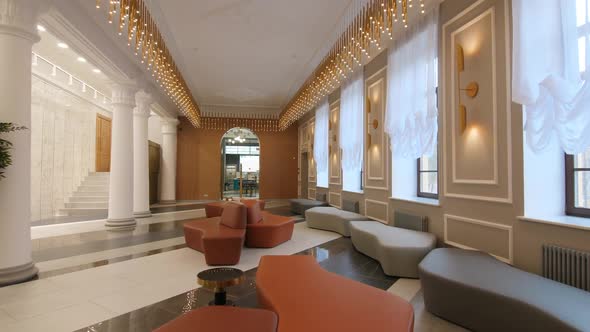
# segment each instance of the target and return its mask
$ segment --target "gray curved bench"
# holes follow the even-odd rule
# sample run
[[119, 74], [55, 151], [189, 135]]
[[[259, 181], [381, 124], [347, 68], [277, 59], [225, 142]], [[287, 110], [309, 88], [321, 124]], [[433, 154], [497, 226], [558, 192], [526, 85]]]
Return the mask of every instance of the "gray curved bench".
[[426, 309], [435, 315], [475, 331], [532, 331], [541, 332], [590, 331], [590, 293], [514, 268], [497, 260], [490, 255], [480, 252], [449, 248], [440, 248], [432, 251], [419, 265]]
[[308, 227], [336, 232], [346, 237], [350, 237], [350, 221], [368, 220], [368, 218], [360, 214], [338, 209], [334, 207], [316, 207], [306, 211], [305, 216]]
[[413, 278], [418, 278], [418, 265], [429, 252], [436, 247], [436, 237], [434, 234], [405, 229], [386, 225], [379, 222], [371, 221], [367, 222], [350, 222], [351, 239], [354, 246], [358, 251], [379, 261], [386, 275]]
[[291, 199], [290, 202], [291, 212], [301, 215], [305, 215], [306, 210], [316, 207], [325, 206], [330, 205], [326, 201], [326, 194], [316, 194], [316, 200], [304, 199]]

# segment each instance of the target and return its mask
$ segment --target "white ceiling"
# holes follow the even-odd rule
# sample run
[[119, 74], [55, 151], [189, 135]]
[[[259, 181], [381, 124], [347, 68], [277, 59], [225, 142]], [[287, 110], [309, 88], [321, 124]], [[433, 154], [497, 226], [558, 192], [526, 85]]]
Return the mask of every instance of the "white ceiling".
[[167, 44], [180, 67], [183, 75], [200, 105], [216, 105], [219, 109], [240, 106], [259, 110], [264, 113], [278, 113], [315, 68], [323, 54], [318, 54], [335, 30], [350, 0], [210, 0], [188, 1], [151, 0], [150, 9], [166, 39]]
[[107, 96], [111, 95], [110, 87], [111, 81], [104, 73], [96, 73], [92, 70], [96, 68], [90, 61], [82, 62], [78, 61], [79, 54], [69, 47], [64, 49], [57, 46], [58, 42], [65, 42], [55, 37], [50, 31], [39, 31], [40, 41], [33, 46], [33, 51], [82, 81], [98, 90]]

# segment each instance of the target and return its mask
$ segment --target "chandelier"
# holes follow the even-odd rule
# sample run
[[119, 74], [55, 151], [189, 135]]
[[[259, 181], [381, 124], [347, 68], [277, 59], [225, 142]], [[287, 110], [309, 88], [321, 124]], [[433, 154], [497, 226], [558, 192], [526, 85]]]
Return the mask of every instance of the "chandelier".
[[[149, 12], [144, 0], [107, 0], [104, 5], [108, 10], [108, 22], [117, 26], [118, 35], [126, 37], [128, 46], [133, 48], [135, 55], [140, 57], [141, 63], [145, 65], [156, 81], [195, 127], [201, 127], [201, 117], [199, 108], [165, 44], [162, 36]], [[102, 4], [101, 0], [96, 0], [96, 8], [100, 9]]]
[[284, 130], [316, 106], [322, 98], [328, 95], [341, 85], [342, 81], [347, 79], [348, 75], [358, 68], [363, 66], [374, 55], [380, 53], [385, 42], [394, 38], [394, 30], [400, 26], [408, 28], [408, 21], [409, 10], [419, 11], [421, 15], [425, 13], [425, 7], [424, 0], [353, 0], [353, 7], [351, 17], [345, 25], [343, 32], [315, 70], [287, 105], [280, 115], [279, 124], [280, 130]]

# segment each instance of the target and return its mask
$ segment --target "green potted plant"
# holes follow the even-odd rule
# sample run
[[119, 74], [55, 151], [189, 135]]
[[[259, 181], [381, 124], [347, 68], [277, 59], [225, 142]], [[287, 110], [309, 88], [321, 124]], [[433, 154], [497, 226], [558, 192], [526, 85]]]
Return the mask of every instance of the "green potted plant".
[[[5, 177], [4, 172], [5, 174], [5, 169], [9, 167], [12, 163], [12, 157], [10, 151], [12, 148], [13, 144], [9, 141], [3, 138], [0, 138], [0, 180]], [[26, 127], [17, 125], [18, 124], [10, 123], [0, 122], [0, 135], [6, 133], [27, 129]]]

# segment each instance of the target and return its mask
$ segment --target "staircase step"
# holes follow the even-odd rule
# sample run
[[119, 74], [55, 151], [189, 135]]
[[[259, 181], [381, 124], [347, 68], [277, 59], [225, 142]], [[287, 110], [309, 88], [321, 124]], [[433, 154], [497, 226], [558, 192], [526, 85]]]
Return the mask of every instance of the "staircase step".
[[107, 203], [108, 203], [108, 198], [109, 198], [108, 194], [106, 195], [98, 196], [73, 196], [69, 198], [69, 202], [72, 203], [92, 202]]
[[91, 172], [90, 171], [89, 176], [103, 176], [108, 177], [110, 174], [110, 172]]
[[109, 195], [108, 190], [104, 192], [100, 192], [82, 191], [77, 191], [73, 193], [73, 197], [106, 197], [108, 200]]
[[60, 215], [73, 216], [84, 216], [103, 215], [107, 213], [108, 213], [108, 209], [91, 209], [71, 208], [67, 208], [63, 209], [60, 209]]
[[108, 209], [108, 201], [106, 202], [97, 202], [91, 201], [93, 202], [73, 202], [65, 203], [65, 208], [70, 209], [70, 208], [75, 209]]
[[77, 192], [92, 192], [96, 193], [97, 192], [108, 193], [109, 191], [109, 186], [107, 185], [82, 185], [78, 188]]

